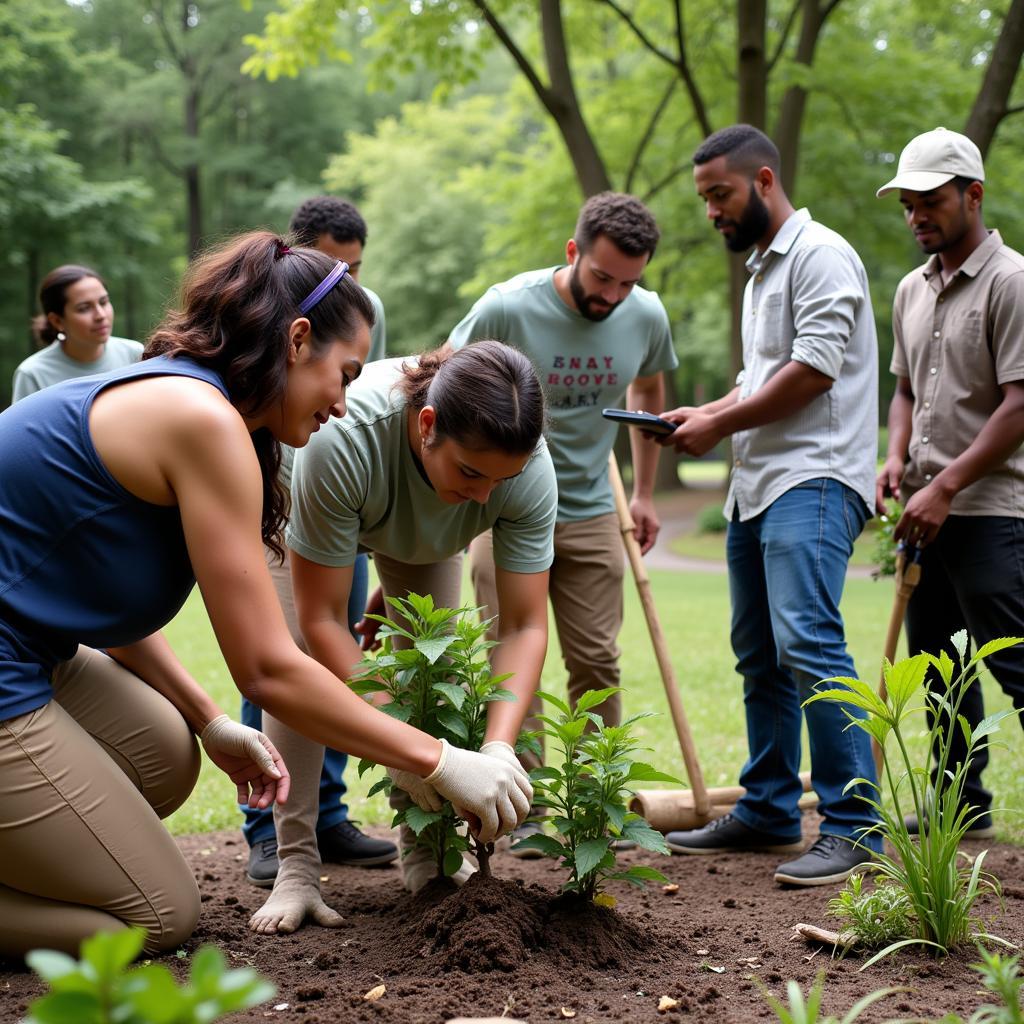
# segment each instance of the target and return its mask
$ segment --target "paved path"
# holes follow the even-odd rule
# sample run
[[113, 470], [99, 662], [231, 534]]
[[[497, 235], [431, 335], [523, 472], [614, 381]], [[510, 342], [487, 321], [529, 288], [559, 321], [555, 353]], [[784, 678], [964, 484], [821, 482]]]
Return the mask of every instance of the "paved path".
[[[701, 509], [717, 500], [724, 501], [724, 492], [718, 488], [705, 488], [691, 487], [665, 495], [660, 495], [655, 499], [662, 526], [656, 546], [645, 557], [645, 563], [649, 569], [725, 574], [728, 570], [724, 561], [718, 558], [705, 559], [679, 555], [671, 550], [671, 542], [678, 535], [692, 532]], [[872, 567], [853, 565], [848, 567], [847, 578], [871, 578]]]

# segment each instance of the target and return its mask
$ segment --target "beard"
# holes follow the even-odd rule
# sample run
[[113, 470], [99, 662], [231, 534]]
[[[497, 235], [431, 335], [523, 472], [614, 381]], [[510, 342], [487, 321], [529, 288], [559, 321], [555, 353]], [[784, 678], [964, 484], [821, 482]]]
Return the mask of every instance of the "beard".
[[578, 277], [579, 259], [573, 265], [570, 272], [569, 289], [580, 315], [586, 319], [595, 322], [601, 322], [608, 318], [622, 301], [608, 305], [596, 295], [587, 295]]
[[756, 193], [753, 183], [751, 183], [748, 202], [738, 221], [718, 217], [714, 223], [714, 227], [730, 226], [734, 228], [732, 236], [723, 236], [726, 246], [730, 251], [741, 253], [751, 249], [766, 233], [770, 226], [770, 214], [766, 205]]
[[931, 255], [945, 251], [958, 244], [970, 230], [966, 209], [965, 197], [961, 196], [960, 216], [956, 224], [950, 224], [948, 232], [933, 225], [925, 225], [935, 231], [936, 240], [929, 242], [918, 240], [919, 247], [926, 254]]

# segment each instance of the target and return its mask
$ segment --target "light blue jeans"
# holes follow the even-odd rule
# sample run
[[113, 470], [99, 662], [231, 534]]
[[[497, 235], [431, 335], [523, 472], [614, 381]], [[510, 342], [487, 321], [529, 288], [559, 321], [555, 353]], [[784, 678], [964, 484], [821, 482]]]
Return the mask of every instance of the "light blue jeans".
[[[820, 679], [857, 675], [846, 646], [840, 605], [849, 557], [868, 515], [863, 501], [854, 491], [838, 481], [824, 478], [807, 481], [787, 491], [760, 514], [743, 523], [734, 518], [728, 528], [727, 551], [732, 609], [731, 640], [743, 684], [749, 755], [739, 780], [748, 791], [735, 807], [735, 816], [746, 826], [782, 837], [799, 838], [801, 828], [798, 804], [802, 789], [799, 779], [802, 720], [806, 714], [813, 785], [824, 820], [821, 832], [860, 840], [864, 829], [875, 822], [874, 812], [857, 795], [875, 795], [866, 785], [845, 790], [852, 778], [876, 779], [869, 737], [861, 728], [851, 726], [840, 705], [824, 701], [800, 708]], [[863, 840], [871, 850], [881, 850], [881, 840], [874, 835]]]

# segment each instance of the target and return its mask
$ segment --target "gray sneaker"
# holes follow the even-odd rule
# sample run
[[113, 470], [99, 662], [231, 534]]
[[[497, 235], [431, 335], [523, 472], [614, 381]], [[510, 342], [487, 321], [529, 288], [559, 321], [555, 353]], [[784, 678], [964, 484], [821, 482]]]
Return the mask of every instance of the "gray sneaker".
[[856, 845], [849, 839], [831, 834], [822, 834], [801, 857], [781, 865], [776, 870], [774, 878], [777, 883], [804, 887], [824, 885], [841, 882], [863, 866], [873, 860], [874, 855], [870, 850]]
[[247, 867], [247, 879], [252, 885], [262, 888], [272, 888], [279, 869], [278, 848], [276, 835], [265, 839], [256, 841], [250, 849]]

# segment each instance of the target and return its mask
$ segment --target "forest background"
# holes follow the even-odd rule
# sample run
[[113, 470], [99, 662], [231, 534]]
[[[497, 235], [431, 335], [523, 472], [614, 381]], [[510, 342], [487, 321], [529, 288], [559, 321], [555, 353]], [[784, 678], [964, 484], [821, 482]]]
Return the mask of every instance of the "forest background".
[[883, 417], [892, 388], [890, 306], [897, 281], [921, 260], [894, 197], [874, 198], [910, 137], [939, 125], [970, 133], [986, 155], [985, 219], [1012, 246], [1024, 250], [1024, 121], [1016, 78], [1024, 46], [1024, 0], [741, 0], [731, 5], [702, 0], [296, 0], [2, 0], [0, 15], [0, 409], [9, 401], [13, 367], [33, 350], [29, 325], [41, 276], [60, 262], [85, 262], [105, 275], [116, 311], [114, 334], [144, 340], [175, 293], [189, 257], [223, 237], [258, 226], [283, 231], [299, 200], [325, 190], [357, 202], [371, 229], [361, 281], [383, 296], [391, 355], [422, 351], [440, 342], [485, 287], [521, 271], [562, 262], [582, 197], [606, 187], [635, 193], [652, 207], [663, 234], [645, 280], [668, 307], [680, 366], [673, 382], [676, 404], [713, 398], [728, 387], [739, 361], [734, 306], [745, 277], [741, 258], [729, 258], [693, 190], [690, 155], [708, 132], [741, 119], [763, 126], [779, 143], [790, 197], [852, 241], [867, 267], [879, 329]]

